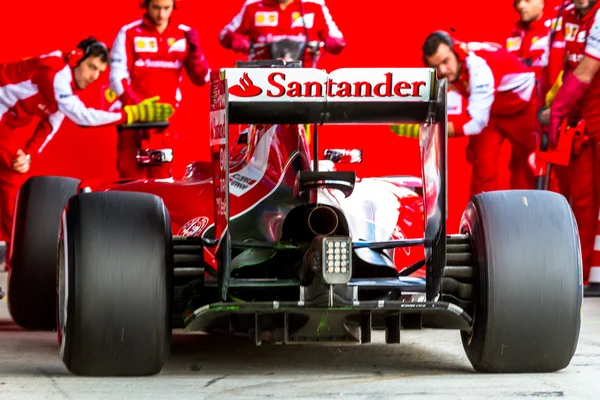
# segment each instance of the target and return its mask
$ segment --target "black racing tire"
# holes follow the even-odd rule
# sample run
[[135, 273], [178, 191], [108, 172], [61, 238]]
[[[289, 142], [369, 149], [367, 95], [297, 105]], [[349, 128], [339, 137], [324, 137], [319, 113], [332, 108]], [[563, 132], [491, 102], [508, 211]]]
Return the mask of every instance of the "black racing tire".
[[478, 279], [476, 286], [473, 328], [471, 333], [461, 332], [464, 349], [474, 369], [481, 372], [504, 373], [529, 373], [558, 371], [568, 366], [577, 348], [581, 323], [582, 289], [582, 259], [577, 226], [570, 206], [562, 195], [547, 191], [516, 190], [483, 193], [472, 198], [462, 217], [460, 232], [471, 236], [475, 274]]
[[8, 287], [8, 305], [11, 316], [17, 325], [30, 330], [52, 330], [56, 328], [56, 250], [61, 214], [69, 198], [76, 194], [79, 180], [72, 178], [53, 176], [36, 176], [28, 179], [21, 187], [18, 194], [14, 216], [12, 255], [10, 262], [11, 269]]
[[160, 373], [170, 351], [172, 327], [171, 323], [173, 266], [172, 241], [170, 218], [162, 199], [152, 194], [129, 192], [109, 192], [78, 194], [69, 200], [61, 221], [58, 264], [58, 311], [60, 352], [63, 362], [69, 371], [77, 375], [88, 376], [146, 376]]

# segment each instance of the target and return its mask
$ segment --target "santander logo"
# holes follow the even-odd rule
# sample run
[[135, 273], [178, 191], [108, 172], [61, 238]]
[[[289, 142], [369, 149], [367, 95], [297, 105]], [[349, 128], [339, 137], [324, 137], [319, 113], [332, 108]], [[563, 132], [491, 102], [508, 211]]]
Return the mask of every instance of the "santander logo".
[[382, 68], [368, 69], [349, 68], [336, 70], [328, 74], [324, 71], [313, 69], [296, 69], [282, 70], [264, 69], [228, 70], [229, 77], [233, 82], [237, 80], [235, 76], [240, 74], [239, 83], [229, 88], [229, 94], [238, 97], [237, 101], [245, 101], [258, 97], [264, 101], [290, 100], [301, 101], [353, 101], [357, 99], [364, 101], [427, 101], [430, 96], [432, 78], [430, 72], [426, 69], [386, 69]]
[[262, 89], [254, 84], [246, 71], [239, 80], [239, 84], [229, 88], [229, 94], [239, 97], [254, 97], [259, 95], [262, 93]]

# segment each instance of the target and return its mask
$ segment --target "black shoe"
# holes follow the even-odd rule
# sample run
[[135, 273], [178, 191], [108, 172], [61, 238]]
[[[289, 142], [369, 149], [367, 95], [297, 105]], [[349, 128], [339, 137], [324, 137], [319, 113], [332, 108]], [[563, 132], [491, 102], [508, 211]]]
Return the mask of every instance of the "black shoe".
[[595, 282], [591, 282], [591, 283], [584, 287], [584, 297], [600, 297], [600, 283]]

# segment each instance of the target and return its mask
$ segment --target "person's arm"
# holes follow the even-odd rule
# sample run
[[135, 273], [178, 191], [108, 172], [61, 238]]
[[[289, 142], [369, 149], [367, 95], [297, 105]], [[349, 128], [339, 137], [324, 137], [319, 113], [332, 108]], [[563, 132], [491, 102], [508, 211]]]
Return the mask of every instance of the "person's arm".
[[340, 54], [346, 45], [344, 37], [334, 20], [324, 0], [319, 0], [318, 3], [321, 7], [321, 16], [323, 19], [319, 25], [317, 32], [318, 38], [325, 43], [325, 51], [335, 55]]
[[241, 11], [221, 30], [219, 37], [219, 41], [222, 46], [227, 49], [231, 49], [237, 52], [248, 53], [250, 49], [250, 43], [247, 37], [249, 32], [246, 21], [247, 18], [246, 13], [248, 1], [243, 4]]
[[142, 100], [133, 90], [130, 85], [130, 72], [133, 65], [133, 50], [127, 38], [127, 30], [124, 26], [118, 33], [113, 43], [111, 51], [111, 62], [109, 79], [110, 87], [117, 95], [123, 104], [137, 104]]
[[29, 156], [32, 161], [38, 154], [42, 152], [45, 147], [52, 139], [60, 127], [64, 119], [64, 114], [60, 112], [57, 112], [49, 116], [49, 118], [40, 120], [40, 121], [36, 127], [32, 136], [23, 149], [25, 153]]
[[464, 67], [468, 68], [469, 74], [469, 89], [470, 93], [467, 106], [468, 118], [451, 120], [451, 126], [449, 123], [449, 135], [458, 136], [466, 135], [467, 136], [479, 134], [488, 125], [489, 121], [491, 108], [495, 98], [495, 81], [493, 73], [491, 69], [484, 59], [472, 53], [466, 58]]
[[185, 32], [185, 36], [188, 44], [188, 53], [184, 62], [186, 71], [192, 83], [198, 86], [202, 86], [209, 82], [210, 76], [210, 68], [205, 56], [200, 47], [200, 41], [198, 32], [194, 29], [184, 25], [178, 26]]
[[158, 103], [158, 97], [147, 99], [135, 105], [127, 105], [117, 112], [103, 111], [87, 107], [73, 92], [71, 87], [72, 73], [68, 65], [61, 70], [57, 72], [50, 68], [41, 68], [32, 80], [36, 83], [41, 93], [45, 98], [54, 100], [58, 110], [77, 125], [85, 127], [95, 127], [109, 125], [130, 124], [136, 122], [149, 122], [166, 121], [173, 113], [174, 109], [171, 104]]
[[57, 104], [58, 110], [77, 125], [87, 127], [93, 126], [114, 125], [127, 122], [127, 113], [123, 110], [113, 112], [97, 110], [92, 108], [88, 108], [73, 92], [71, 86], [72, 74], [68, 66], [57, 72], [50, 70], [46, 70], [44, 74], [37, 79], [43, 86], [38, 85], [47, 98], [54, 98]]
[[563, 120], [588, 91], [592, 81], [600, 69], [600, 27], [598, 24], [600, 21], [599, 15], [600, 11], [597, 11], [591, 25], [592, 27], [587, 36], [584, 56], [576, 68], [571, 72], [566, 73], [563, 77], [563, 82], [552, 103], [550, 110], [549, 144], [553, 147], [556, 145], [559, 126]]
[[557, 14], [556, 17], [551, 20], [551, 25], [549, 31], [549, 41], [547, 51], [547, 55], [548, 59], [546, 68], [544, 69], [542, 87], [543, 94], [547, 94], [555, 86], [557, 91], [562, 83], [562, 76], [565, 65], [566, 49], [566, 42], [564, 36], [564, 31], [562, 25], [562, 16], [559, 21]]

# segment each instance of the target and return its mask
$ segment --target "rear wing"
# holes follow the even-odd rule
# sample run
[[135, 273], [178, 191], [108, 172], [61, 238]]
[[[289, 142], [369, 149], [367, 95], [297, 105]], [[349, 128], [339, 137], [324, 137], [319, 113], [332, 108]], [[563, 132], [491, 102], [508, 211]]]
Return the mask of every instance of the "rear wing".
[[[421, 123], [421, 138], [420, 138], [426, 221], [425, 246], [429, 256], [428, 269], [443, 271], [429, 264], [445, 262], [446, 181], [446, 155], [447, 125], [446, 102], [447, 88], [445, 80], [437, 81], [434, 68], [343, 68], [329, 72], [312, 68], [273, 68], [228, 68], [211, 72], [211, 99], [210, 103], [211, 145], [215, 194], [215, 240], [220, 249], [220, 262], [227, 268], [219, 273], [222, 296], [226, 297], [228, 289], [228, 269], [231, 254], [230, 239], [228, 234], [229, 212], [229, 124], [376, 124]], [[443, 250], [444, 260], [434, 259], [432, 254]], [[439, 286], [440, 278], [436, 277], [434, 286]]]
[[338, 124], [418, 122], [426, 121], [430, 101], [434, 98], [435, 74], [434, 69], [420, 68], [346, 68], [335, 70], [328, 74], [326, 71], [312, 68], [234, 68], [221, 70], [219, 80], [226, 81], [229, 107], [229, 122], [235, 124], [269, 123], [304, 124]]

